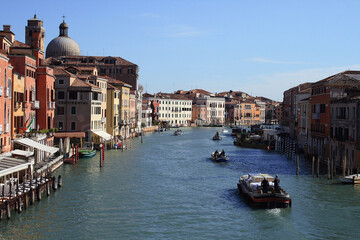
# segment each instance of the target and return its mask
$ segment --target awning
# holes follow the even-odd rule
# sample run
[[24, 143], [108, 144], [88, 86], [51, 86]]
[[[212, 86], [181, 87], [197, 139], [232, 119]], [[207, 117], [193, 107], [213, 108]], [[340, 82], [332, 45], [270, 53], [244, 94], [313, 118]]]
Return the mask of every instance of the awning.
[[107, 141], [111, 140], [113, 137], [113, 136], [103, 131], [92, 131], [93, 133], [101, 137]]
[[28, 169], [29, 165], [31, 165], [31, 163], [21, 159], [12, 158], [8, 157], [3, 157], [5, 158], [0, 158], [0, 177], [2, 177], [8, 175], [12, 173], [18, 172], [22, 170]]
[[17, 149], [12, 151], [11, 152], [12, 155], [16, 155], [20, 156], [29, 157], [33, 155], [34, 153], [31, 151], [26, 151]]
[[23, 138], [19, 139], [15, 139], [14, 142], [23, 145], [47, 152], [53, 154], [59, 150], [58, 148], [52, 147], [42, 144], [39, 143], [28, 138]]
[[56, 132], [55, 135], [56, 138], [68, 138], [66, 137], [73, 138], [84, 138], [85, 136], [85, 132]]

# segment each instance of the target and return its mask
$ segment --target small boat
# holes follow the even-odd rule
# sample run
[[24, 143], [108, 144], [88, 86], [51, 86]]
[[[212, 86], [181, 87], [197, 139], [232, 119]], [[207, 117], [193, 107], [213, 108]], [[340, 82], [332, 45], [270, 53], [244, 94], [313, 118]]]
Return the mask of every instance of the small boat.
[[177, 130], [174, 132], [175, 137], [176, 136], [183, 135], [183, 133], [181, 129]]
[[221, 132], [224, 133], [228, 133], [228, 130], [226, 129], [222, 129]]
[[222, 138], [219, 134], [219, 132], [216, 132], [216, 133], [213, 137], [212, 139], [215, 140], [222, 140]]
[[360, 184], [360, 174], [355, 174], [351, 175], [348, 175], [343, 177], [339, 177], [340, 182], [344, 184]]
[[229, 159], [225, 154], [225, 152], [221, 152], [220, 154], [217, 150], [211, 154], [211, 159], [217, 162], [225, 162], [229, 161]]
[[[247, 174], [242, 176], [239, 181], [237, 185], [240, 192], [251, 201], [254, 205], [259, 206], [270, 208], [271, 207], [286, 207], [291, 206], [291, 202], [290, 195], [284, 191], [279, 185], [277, 190], [274, 186], [274, 178], [267, 174], [258, 173], [260, 174]], [[268, 187], [264, 185], [264, 178], [267, 183]]]
[[64, 164], [75, 164], [75, 160], [71, 157], [72, 158], [67, 158], [63, 160]]
[[91, 157], [95, 155], [96, 154], [96, 150], [90, 150], [92, 149], [85, 150], [87, 149], [83, 149], [79, 150], [79, 156], [80, 158]]

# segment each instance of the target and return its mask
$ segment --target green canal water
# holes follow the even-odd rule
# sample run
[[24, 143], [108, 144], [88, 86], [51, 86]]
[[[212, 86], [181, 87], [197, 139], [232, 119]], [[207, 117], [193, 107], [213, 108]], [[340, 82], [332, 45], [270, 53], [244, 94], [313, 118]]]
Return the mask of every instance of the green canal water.
[[[131, 148], [123, 152], [119, 150], [110, 150], [106, 152], [105, 166], [99, 169], [99, 152], [95, 157], [81, 160], [77, 166], [65, 165], [56, 171], [55, 175], [61, 175], [63, 179], [63, 187], [29, 208], [20, 214], [13, 212], [11, 220], [1, 220], [0, 225], [0, 238], [5, 239], [207, 239], [355, 239], [360, 237], [360, 186], [346, 186], [339, 184], [337, 180], [328, 181], [324, 175], [319, 178], [312, 178], [309, 167], [301, 161], [301, 176], [295, 176], [295, 162], [289, 160], [278, 153], [237, 147], [233, 145], [231, 135], [225, 135], [222, 141], [216, 142], [211, 140], [217, 128], [183, 128], [184, 136], [173, 136], [173, 131], [145, 134], [142, 144], [139, 138], [133, 140]], [[239, 194], [236, 185], [240, 176], [249, 172], [253, 173], [260, 172], [279, 175], [282, 185], [292, 197], [293, 207], [284, 209], [256, 209], [249, 206]], [[231, 160], [227, 163], [214, 163], [209, 158], [211, 151], [224, 149]]]

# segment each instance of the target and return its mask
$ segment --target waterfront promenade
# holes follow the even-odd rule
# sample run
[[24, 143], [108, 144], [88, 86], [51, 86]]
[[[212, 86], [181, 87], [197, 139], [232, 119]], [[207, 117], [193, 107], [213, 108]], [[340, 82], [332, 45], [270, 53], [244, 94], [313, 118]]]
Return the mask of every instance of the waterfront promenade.
[[[222, 141], [216, 142], [211, 140], [217, 128], [183, 128], [184, 136], [173, 136], [173, 131], [145, 134], [141, 143], [140, 138], [132, 139], [132, 147], [127, 150], [110, 150], [105, 153], [106, 157], [104, 168], [99, 168], [99, 152], [95, 157], [88, 159], [81, 159], [78, 165], [66, 165], [58, 169], [54, 174], [63, 176], [63, 187], [20, 214], [14, 214], [11, 219], [0, 222], [0, 239], [164, 239], [318, 239], [356, 239], [360, 232], [357, 226], [360, 219], [360, 187], [351, 185], [345, 186], [339, 184], [337, 178], [329, 182], [325, 175], [318, 178], [311, 178], [311, 166], [301, 165], [301, 176], [296, 176], [295, 162], [287, 159], [279, 153], [253, 149], [240, 148], [233, 145], [231, 135], [225, 135]], [[280, 175], [281, 184], [290, 194], [293, 201], [293, 207], [284, 209], [255, 209], [249, 206], [239, 194], [236, 185], [240, 176], [249, 173], [263, 172]], [[227, 163], [214, 163], [209, 158], [211, 151], [224, 149], [231, 160]]]

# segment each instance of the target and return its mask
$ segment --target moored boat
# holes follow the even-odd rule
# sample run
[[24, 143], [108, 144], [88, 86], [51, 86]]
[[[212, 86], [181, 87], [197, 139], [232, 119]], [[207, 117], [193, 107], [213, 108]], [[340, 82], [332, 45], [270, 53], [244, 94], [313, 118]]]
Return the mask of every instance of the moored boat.
[[360, 184], [360, 174], [355, 174], [351, 175], [348, 175], [343, 177], [339, 177], [340, 182], [344, 184]]
[[279, 185], [279, 181], [277, 177], [277, 185], [275, 182], [273, 177], [267, 174], [258, 173], [260, 174], [247, 174], [242, 176], [239, 181], [237, 185], [240, 192], [251, 201], [254, 205], [259, 206], [271, 208], [272, 207], [286, 207], [291, 206], [291, 202], [290, 195], [283, 190]]
[[211, 159], [217, 162], [225, 162], [229, 161], [229, 159], [225, 154], [224, 149], [220, 154], [217, 150], [215, 151], [211, 154]]
[[79, 150], [79, 156], [80, 158], [91, 157], [95, 155], [96, 154], [96, 150], [90, 150], [92, 149], [86, 150], [87, 149], [83, 149]]

